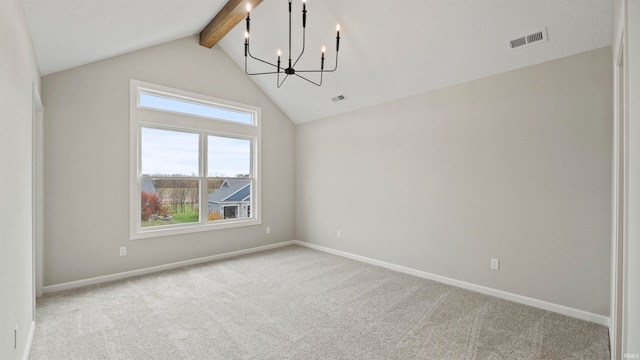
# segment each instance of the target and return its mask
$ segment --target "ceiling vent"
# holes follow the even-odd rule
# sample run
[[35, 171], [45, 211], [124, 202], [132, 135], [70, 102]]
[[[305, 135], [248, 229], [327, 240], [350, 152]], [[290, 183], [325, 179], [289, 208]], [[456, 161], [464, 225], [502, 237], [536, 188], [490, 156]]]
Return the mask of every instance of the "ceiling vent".
[[347, 100], [347, 98], [344, 94], [340, 94], [340, 95], [335, 96], [330, 99], [334, 102], [337, 102]]
[[524, 47], [536, 43], [541, 43], [547, 41], [547, 34], [546, 27], [541, 30], [509, 41], [509, 48], [514, 49]]

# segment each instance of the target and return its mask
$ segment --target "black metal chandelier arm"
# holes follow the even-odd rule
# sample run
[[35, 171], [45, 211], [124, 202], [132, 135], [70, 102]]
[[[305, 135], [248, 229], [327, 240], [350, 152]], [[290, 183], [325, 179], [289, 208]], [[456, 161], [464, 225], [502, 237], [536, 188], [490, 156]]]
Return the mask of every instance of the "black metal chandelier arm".
[[252, 76], [255, 75], [269, 75], [278, 74], [278, 72], [266, 72], [256, 73], [252, 73], [248, 72], [245, 68], [245, 73]]
[[325, 70], [327, 69], [315, 70], [296, 70], [296, 73], [317, 73], [330, 72], [334, 72], [337, 70], [338, 58], [338, 54], [336, 54], [336, 59], [335, 66], [333, 69]]
[[[245, 73], [248, 75], [264, 75], [277, 74], [280, 72], [278, 71], [265, 72], [255, 73], [250, 73], [248, 70], [247, 57], [245, 57]], [[277, 68], [277, 66], [273, 65], [273, 66]], [[257, 59], [258, 60], [262, 61], [263, 60]], [[268, 64], [271, 65], [273, 64]]]
[[[247, 47], [248, 51], [248, 55], [253, 59], [264, 63], [274, 67], [277, 68], [279, 67], [277, 65], [261, 59], [256, 57], [251, 54], [250, 49], [251, 48]], [[245, 59], [246, 60], [246, 56]], [[244, 62], [246, 63], [246, 61]], [[283, 68], [282, 70], [284, 70]]]
[[295, 75], [300, 78], [307, 81], [308, 82], [317, 86], [321, 86], [322, 84], [322, 72], [321, 74], [320, 81], [321, 82], [317, 83], [307, 78], [300, 75], [296, 72], [296, 74]]
[[289, 76], [288, 74], [286, 75], [282, 81], [281, 83], [279, 80], [279, 74], [281, 73], [278, 73], [277, 82], [277, 88], [280, 88], [282, 85], [286, 80]]

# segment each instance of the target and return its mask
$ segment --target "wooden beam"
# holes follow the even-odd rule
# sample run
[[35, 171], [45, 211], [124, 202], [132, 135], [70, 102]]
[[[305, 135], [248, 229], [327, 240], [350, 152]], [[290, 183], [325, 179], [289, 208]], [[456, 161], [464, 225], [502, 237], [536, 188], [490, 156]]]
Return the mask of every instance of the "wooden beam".
[[264, 0], [229, 0], [224, 6], [205, 28], [200, 33], [200, 45], [208, 48], [212, 48], [217, 43], [232, 29], [240, 22], [245, 19], [247, 14], [246, 5], [250, 3], [252, 10]]

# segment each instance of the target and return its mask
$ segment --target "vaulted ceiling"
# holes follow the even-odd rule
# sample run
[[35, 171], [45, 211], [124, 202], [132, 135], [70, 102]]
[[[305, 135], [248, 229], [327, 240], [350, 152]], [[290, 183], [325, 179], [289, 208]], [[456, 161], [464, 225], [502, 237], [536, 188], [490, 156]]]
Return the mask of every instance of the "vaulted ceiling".
[[[307, 0], [307, 38], [306, 51], [297, 67], [316, 68], [320, 62], [320, 47], [327, 46], [327, 67], [332, 67], [335, 57], [335, 24], [342, 25], [338, 71], [324, 75], [322, 87], [318, 87], [292, 76], [279, 89], [273, 76], [253, 76], [252, 80], [296, 123], [302, 123], [532, 65], [611, 45], [612, 41], [613, 0]], [[225, 4], [227, 0], [23, 0], [41, 73], [45, 75], [199, 33]], [[251, 12], [251, 50], [254, 55], [275, 62], [277, 49], [282, 49], [285, 59], [288, 39], [287, 0], [265, 0]], [[244, 68], [244, 22], [240, 22], [218, 44], [240, 67]], [[301, 42], [301, 0], [293, 0], [293, 52], [295, 57]], [[509, 41], [543, 30], [548, 40], [513, 49], [509, 48]], [[249, 63], [250, 71], [266, 70], [258, 63]], [[331, 98], [343, 94], [347, 100], [334, 102]]]

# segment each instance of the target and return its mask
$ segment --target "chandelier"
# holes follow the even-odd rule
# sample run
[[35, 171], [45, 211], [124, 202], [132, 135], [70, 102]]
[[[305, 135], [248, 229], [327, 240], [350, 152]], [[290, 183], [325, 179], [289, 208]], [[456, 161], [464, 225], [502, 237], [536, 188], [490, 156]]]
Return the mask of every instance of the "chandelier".
[[[336, 48], [335, 65], [333, 69], [327, 70], [324, 69], [326, 47], [323, 46], [321, 52], [320, 69], [295, 69], [296, 65], [302, 56], [305, 50], [306, 38], [306, 0], [303, 0], [302, 19], [302, 48], [295, 61], [292, 61], [291, 28], [292, 4], [292, 0], [288, 0], [289, 22], [288, 62], [286, 67], [281, 66], [281, 51], [277, 50], [277, 63], [273, 63], [256, 57], [251, 54], [250, 47], [250, 17], [251, 7], [247, 4], [246, 28], [244, 45], [245, 65], [245, 73], [249, 75], [264, 75], [277, 74], [276, 83], [279, 89], [285, 81], [290, 75], [294, 75], [311, 83], [317, 86], [322, 86], [323, 74], [326, 72], [333, 72], [337, 69], [340, 34], [340, 25], [336, 25]], [[274, 70], [269, 72], [249, 73], [247, 66], [249, 57], [262, 63], [272, 66]], [[316, 73], [320, 73], [319, 82], [311, 80], [300, 74]], [[282, 72], [284, 76], [281, 82], [280, 78]]]

